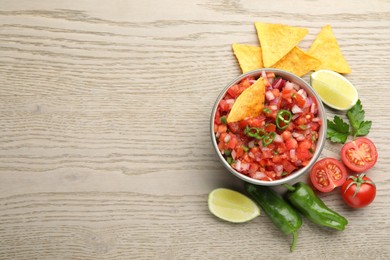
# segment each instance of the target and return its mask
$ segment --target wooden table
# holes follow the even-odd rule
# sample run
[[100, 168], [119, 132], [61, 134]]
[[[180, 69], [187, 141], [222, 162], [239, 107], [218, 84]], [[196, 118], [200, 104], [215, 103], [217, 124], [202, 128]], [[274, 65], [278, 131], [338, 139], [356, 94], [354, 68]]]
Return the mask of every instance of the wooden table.
[[[389, 92], [390, 3], [386, 1], [278, 1], [263, 3], [259, 1], [178, 1], [121, 1], [1, 1], [0, 26], [0, 259], [269, 259], [282, 258], [305, 259], [390, 259], [390, 174], [390, 133]], [[290, 237], [282, 235], [264, 214], [250, 223], [232, 224], [221, 221], [208, 212], [207, 194], [217, 186], [242, 190], [242, 182], [227, 172], [217, 158], [211, 146], [209, 128], [210, 113], [219, 91], [231, 80], [241, 73], [231, 49], [231, 43], [258, 44], [254, 21], [285, 24], [309, 28], [309, 33], [299, 45], [304, 49], [308, 48], [323, 25], [331, 24], [343, 52], [353, 71], [347, 77], [357, 88], [368, 119], [374, 123], [368, 137], [374, 141], [379, 153], [378, 163], [367, 173], [377, 184], [377, 197], [371, 206], [358, 210], [349, 209], [342, 201], [338, 190], [321, 196], [327, 205], [347, 217], [350, 223], [345, 231], [339, 232], [321, 228], [304, 219], [296, 251], [289, 253]], [[339, 157], [340, 145], [327, 142], [321, 157]], [[329, 119], [336, 113], [327, 108]]]

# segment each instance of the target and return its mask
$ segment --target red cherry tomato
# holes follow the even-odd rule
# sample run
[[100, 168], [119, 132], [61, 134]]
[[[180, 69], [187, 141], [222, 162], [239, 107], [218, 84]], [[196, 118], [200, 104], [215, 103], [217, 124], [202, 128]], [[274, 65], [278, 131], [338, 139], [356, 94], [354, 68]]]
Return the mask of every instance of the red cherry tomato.
[[365, 176], [365, 174], [361, 174], [357, 176], [350, 176], [343, 185], [341, 189], [342, 197], [346, 204], [353, 208], [361, 208], [366, 206], [370, 204], [374, 199], [376, 195], [376, 187], [374, 183], [371, 179]]
[[342, 186], [347, 177], [347, 171], [344, 165], [339, 161], [333, 158], [325, 158], [316, 162], [312, 168], [310, 172], [310, 178], [312, 183], [316, 189], [322, 192], [330, 192], [336, 187]]
[[341, 157], [344, 164], [352, 171], [360, 173], [365, 171], [372, 167], [376, 163], [378, 156], [376, 148], [374, 144], [368, 138], [362, 137], [347, 143], [342, 147], [341, 152]]

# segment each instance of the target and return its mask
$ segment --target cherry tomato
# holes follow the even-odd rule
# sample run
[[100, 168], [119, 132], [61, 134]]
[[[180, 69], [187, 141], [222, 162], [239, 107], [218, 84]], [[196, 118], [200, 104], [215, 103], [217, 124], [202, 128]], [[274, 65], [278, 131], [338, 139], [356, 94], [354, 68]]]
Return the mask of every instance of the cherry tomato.
[[330, 192], [336, 187], [342, 186], [347, 177], [347, 171], [344, 165], [339, 161], [333, 158], [325, 158], [316, 162], [312, 168], [310, 172], [310, 178], [312, 183], [316, 189], [322, 192]]
[[365, 176], [365, 174], [361, 174], [356, 176], [350, 176], [343, 185], [341, 189], [342, 197], [346, 204], [353, 208], [361, 208], [366, 206], [370, 204], [374, 199], [376, 195], [376, 187], [374, 183], [371, 179]]
[[362, 137], [347, 143], [342, 147], [341, 152], [341, 157], [344, 164], [352, 171], [360, 173], [365, 171], [372, 167], [376, 163], [378, 156], [376, 148], [374, 144], [368, 138]]

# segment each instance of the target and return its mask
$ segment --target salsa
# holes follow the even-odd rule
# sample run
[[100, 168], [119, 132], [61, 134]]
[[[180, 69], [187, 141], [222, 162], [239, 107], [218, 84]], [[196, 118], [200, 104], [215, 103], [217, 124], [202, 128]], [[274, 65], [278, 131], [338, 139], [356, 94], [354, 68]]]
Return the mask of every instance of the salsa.
[[214, 133], [220, 152], [233, 169], [252, 178], [265, 181], [271, 181], [280, 179], [289, 175], [294, 171], [307, 165], [314, 154], [321, 124], [321, 120], [318, 116], [318, 105], [315, 99], [310, 97], [301, 86], [268, 72], [263, 72], [262, 76], [266, 87], [264, 108], [258, 116], [252, 117], [236, 122], [228, 123], [226, 119], [237, 97], [258, 79], [249, 76], [229, 88], [219, 103], [214, 120]]

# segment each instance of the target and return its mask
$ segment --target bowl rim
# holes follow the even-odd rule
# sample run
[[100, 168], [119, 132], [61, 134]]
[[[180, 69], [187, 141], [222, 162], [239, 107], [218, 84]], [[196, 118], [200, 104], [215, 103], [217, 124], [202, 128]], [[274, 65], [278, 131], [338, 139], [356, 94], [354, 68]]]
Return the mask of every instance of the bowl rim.
[[[311, 85], [300, 77], [287, 71], [273, 68], [261, 68], [263, 69], [258, 69], [247, 72], [240, 75], [228, 83], [219, 94], [214, 104], [211, 115], [210, 122], [210, 133], [213, 147], [219, 159], [227, 170], [234, 175], [242, 180], [256, 185], [269, 186], [275, 186], [290, 182], [306, 173], [318, 159], [324, 147], [326, 139], [327, 120], [326, 111], [322, 102], [322, 101]], [[232, 168], [227, 162], [220, 152], [217, 143], [214, 132], [214, 120], [218, 105], [221, 100], [229, 88], [243, 79], [249, 76], [259, 77], [263, 71], [272, 72], [282, 77], [287, 80], [300, 85], [302, 87], [307, 91], [309, 95], [315, 98], [317, 102], [319, 114], [322, 124], [319, 131], [319, 137], [317, 141], [317, 148], [309, 164], [297, 170], [285, 178], [273, 181], [263, 181], [252, 178], [241, 173]]]

